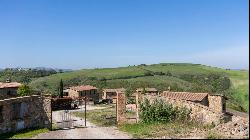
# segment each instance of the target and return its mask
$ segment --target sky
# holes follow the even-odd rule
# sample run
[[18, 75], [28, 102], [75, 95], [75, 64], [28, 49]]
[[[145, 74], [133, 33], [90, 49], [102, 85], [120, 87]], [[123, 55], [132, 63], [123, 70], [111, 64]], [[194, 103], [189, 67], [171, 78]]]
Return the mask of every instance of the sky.
[[0, 68], [13, 67], [44, 67], [73, 69], [115, 67], [143, 64], [170, 63], [190, 63], [201, 64], [224, 68], [241, 69], [249, 69], [249, 0], [21, 0], [0, 0]]

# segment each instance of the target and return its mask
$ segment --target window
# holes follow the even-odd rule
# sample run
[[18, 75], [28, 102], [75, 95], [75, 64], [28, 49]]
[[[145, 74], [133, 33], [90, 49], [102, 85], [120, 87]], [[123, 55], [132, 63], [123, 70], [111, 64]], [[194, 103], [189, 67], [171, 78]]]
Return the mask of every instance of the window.
[[0, 123], [4, 122], [3, 121], [3, 106], [0, 106]]
[[7, 95], [10, 95], [11, 93], [11, 91], [9, 89], [7, 92]]

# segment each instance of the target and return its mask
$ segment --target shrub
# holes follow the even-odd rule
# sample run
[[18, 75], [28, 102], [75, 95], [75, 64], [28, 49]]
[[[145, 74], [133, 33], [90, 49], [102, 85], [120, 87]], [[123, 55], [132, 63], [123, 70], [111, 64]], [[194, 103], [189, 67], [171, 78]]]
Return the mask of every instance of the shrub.
[[210, 131], [207, 136], [207, 139], [221, 139], [224, 138], [220, 135], [216, 133]]
[[148, 71], [144, 73], [144, 76], [154, 76], [154, 74], [152, 72]]
[[169, 71], [167, 71], [166, 75], [168, 76], [172, 76], [171, 72]]
[[17, 92], [18, 96], [26, 96], [31, 95], [31, 89], [28, 87], [30, 86], [28, 86], [24, 84], [25, 85], [21, 85], [18, 89]]
[[159, 122], [166, 123], [173, 120], [184, 121], [188, 118], [189, 111], [187, 108], [183, 107], [175, 107], [168, 103], [160, 99], [155, 99], [150, 105], [150, 101], [147, 99], [145, 99], [144, 102], [140, 103], [140, 110], [141, 108], [140, 116], [141, 120], [145, 123]]

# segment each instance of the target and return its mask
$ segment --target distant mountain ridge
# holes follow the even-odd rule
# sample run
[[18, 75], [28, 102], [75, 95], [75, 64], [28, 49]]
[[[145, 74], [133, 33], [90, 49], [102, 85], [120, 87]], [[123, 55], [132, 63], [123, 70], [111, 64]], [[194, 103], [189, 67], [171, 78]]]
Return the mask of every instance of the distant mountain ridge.
[[53, 71], [53, 70], [57, 72], [70, 72], [74, 70], [70, 69], [62, 69], [56, 68], [42, 67], [28, 68], [17, 67], [15, 68], [6, 68], [4, 69], [0, 68], [0, 71], [2, 71], [6, 69], [19, 70], [19, 71], [24, 70], [26, 71], [31, 70], [42, 70], [49, 71]]

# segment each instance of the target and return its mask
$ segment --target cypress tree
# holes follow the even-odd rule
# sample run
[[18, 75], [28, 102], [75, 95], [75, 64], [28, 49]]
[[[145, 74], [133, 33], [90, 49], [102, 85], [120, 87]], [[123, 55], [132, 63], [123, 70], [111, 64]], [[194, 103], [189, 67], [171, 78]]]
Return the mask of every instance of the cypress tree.
[[62, 78], [60, 82], [59, 92], [60, 98], [63, 98], [63, 83]]

